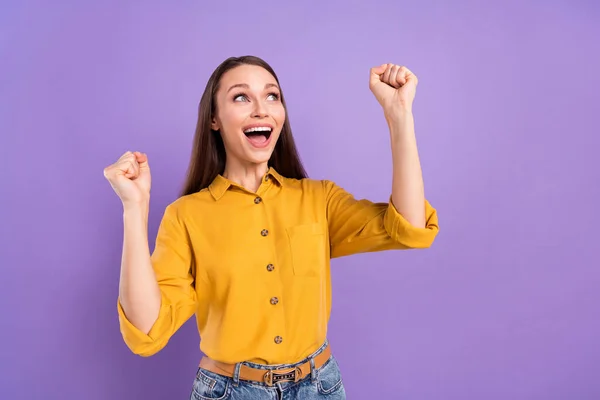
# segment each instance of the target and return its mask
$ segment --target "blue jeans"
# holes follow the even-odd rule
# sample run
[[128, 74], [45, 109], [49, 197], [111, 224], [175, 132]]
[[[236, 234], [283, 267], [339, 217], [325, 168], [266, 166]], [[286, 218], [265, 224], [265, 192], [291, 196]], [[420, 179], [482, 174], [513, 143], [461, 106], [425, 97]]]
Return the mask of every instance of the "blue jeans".
[[[320, 368], [312, 369], [311, 374], [298, 382], [279, 382], [273, 386], [268, 386], [264, 383], [240, 380], [238, 376], [229, 377], [199, 368], [194, 381], [190, 400], [268, 400], [311, 400], [316, 399], [345, 400], [346, 396], [339, 367], [333, 355]], [[324, 350], [328, 342], [304, 360], [291, 364], [283, 364], [275, 366], [279, 368], [292, 368], [310, 360]], [[245, 362], [241, 364], [261, 369], [267, 369], [266, 365]]]

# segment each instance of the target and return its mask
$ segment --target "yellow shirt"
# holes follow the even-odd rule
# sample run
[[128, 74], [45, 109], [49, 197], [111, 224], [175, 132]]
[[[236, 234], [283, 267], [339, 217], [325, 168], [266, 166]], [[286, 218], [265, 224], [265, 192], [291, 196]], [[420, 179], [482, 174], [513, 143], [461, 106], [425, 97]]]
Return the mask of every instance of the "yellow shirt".
[[255, 194], [219, 175], [208, 188], [179, 198], [167, 206], [158, 231], [152, 262], [162, 294], [162, 303], [158, 319], [148, 334], [141, 332], [128, 321], [118, 301], [117, 304], [121, 331], [125, 342], [134, 354], [150, 356], [162, 349], [179, 327], [195, 313], [200, 337], [200, 350], [213, 359], [229, 363], [244, 361], [273, 364], [295, 362], [315, 351], [326, 339], [331, 303], [330, 259], [361, 252], [430, 247], [438, 231], [437, 211], [425, 200], [427, 224], [425, 228], [414, 227], [398, 213], [390, 199], [388, 203], [376, 203], [366, 200], [358, 200], [333, 182], [322, 180], [284, 178], [271, 167]]

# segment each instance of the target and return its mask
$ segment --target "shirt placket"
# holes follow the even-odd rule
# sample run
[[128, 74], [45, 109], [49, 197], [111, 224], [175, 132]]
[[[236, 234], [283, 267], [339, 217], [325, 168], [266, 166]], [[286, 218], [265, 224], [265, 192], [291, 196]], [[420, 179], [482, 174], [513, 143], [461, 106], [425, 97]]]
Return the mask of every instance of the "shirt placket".
[[283, 343], [284, 339], [284, 311], [282, 305], [282, 292], [281, 281], [276, 263], [276, 253], [275, 248], [276, 242], [273, 230], [269, 223], [268, 213], [266, 208], [270, 205], [262, 196], [272, 183], [270, 176], [266, 175], [263, 179], [263, 183], [259, 189], [258, 194], [254, 199], [254, 204], [263, 208], [264, 212], [264, 223], [260, 230], [260, 235], [270, 242], [271, 251], [265, 254], [271, 255], [266, 260], [265, 268], [261, 272], [268, 275], [264, 276], [268, 283], [268, 289], [265, 293], [264, 300], [270, 309], [270, 313], [277, 321], [273, 326], [275, 327], [271, 335], [274, 344], [279, 345]]

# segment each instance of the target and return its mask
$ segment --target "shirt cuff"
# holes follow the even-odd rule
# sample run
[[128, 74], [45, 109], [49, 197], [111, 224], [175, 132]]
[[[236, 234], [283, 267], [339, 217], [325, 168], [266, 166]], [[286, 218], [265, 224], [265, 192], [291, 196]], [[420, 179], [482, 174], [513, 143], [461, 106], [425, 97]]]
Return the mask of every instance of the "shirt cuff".
[[423, 228], [415, 227], [400, 214], [394, 205], [390, 196], [387, 209], [384, 218], [384, 225], [387, 232], [393, 240], [402, 244], [410, 248], [426, 248], [431, 246], [439, 230], [437, 212], [426, 199], [425, 202], [426, 226]]
[[150, 356], [158, 352], [165, 345], [164, 340], [161, 336], [161, 332], [165, 331], [164, 327], [169, 325], [169, 321], [171, 316], [171, 308], [168, 304], [166, 298], [161, 293], [161, 306], [158, 317], [148, 334], [141, 331], [129, 321], [125, 314], [119, 298], [117, 302], [117, 307], [121, 334], [128, 348], [135, 354], [142, 356]]

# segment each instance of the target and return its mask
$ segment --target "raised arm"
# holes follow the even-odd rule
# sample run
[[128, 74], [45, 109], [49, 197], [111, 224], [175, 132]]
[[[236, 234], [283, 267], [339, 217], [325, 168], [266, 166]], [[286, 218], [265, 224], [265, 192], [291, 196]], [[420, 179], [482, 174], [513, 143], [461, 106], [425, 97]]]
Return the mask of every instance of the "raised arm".
[[426, 217], [424, 187], [420, 162], [417, 147], [412, 109], [418, 81], [416, 76], [405, 67], [392, 64], [385, 64], [371, 69], [370, 80], [370, 88], [383, 109], [384, 115], [389, 128], [393, 166], [392, 195], [392, 201], [397, 210], [411, 225], [421, 228], [426, 226]]
[[104, 174], [123, 203], [124, 235], [117, 307], [121, 332], [125, 342], [132, 352], [144, 356], [155, 354], [165, 346], [170, 338], [185, 321], [189, 319], [196, 309], [196, 294], [194, 290], [193, 258], [184, 227], [174, 206], [167, 207], [160, 225], [154, 252], [150, 254], [148, 236], [148, 211], [150, 187], [150, 171], [146, 154], [127, 152], [115, 163], [105, 168]]
[[421, 168], [417, 149], [412, 108], [417, 82], [416, 76], [406, 68], [391, 64], [384, 64], [371, 69], [369, 85], [376, 98], [381, 105], [389, 128], [393, 164], [391, 196], [387, 203], [377, 203], [364, 199], [358, 200], [345, 190], [331, 182], [324, 182], [332, 258], [356, 253], [394, 249], [423, 248], [429, 247], [433, 242], [439, 230], [437, 212], [425, 198]]

